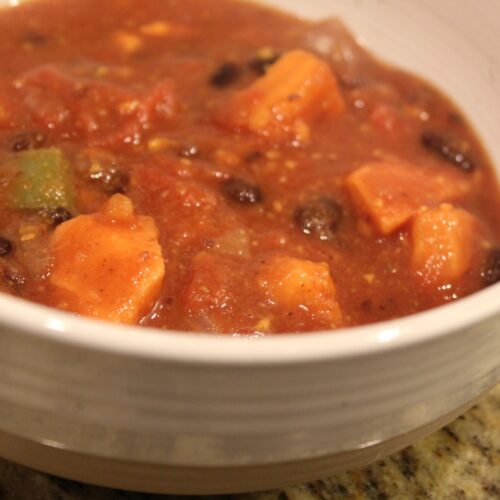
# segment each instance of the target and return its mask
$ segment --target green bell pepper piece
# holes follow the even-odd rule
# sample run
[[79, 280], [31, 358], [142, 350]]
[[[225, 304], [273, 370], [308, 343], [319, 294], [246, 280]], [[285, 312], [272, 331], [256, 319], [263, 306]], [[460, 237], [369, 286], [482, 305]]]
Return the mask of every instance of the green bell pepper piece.
[[16, 209], [27, 209], [32, 210], [53, 209], [59, 207], [63, 207], [71, 211], [74, 206], [73, 188], [71, 183], [70, 166], [62, 150], [55, 148], [45, 148], [43, 149], [31, 150], [18, 153], [12, 158], [13, 166], [17, 174], [11, 186], [10, 207]]

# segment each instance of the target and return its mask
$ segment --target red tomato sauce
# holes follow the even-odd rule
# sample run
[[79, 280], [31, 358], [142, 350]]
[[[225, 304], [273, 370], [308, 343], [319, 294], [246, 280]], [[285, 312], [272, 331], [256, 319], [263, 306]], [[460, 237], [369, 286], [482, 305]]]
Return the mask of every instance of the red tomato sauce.
[[359, 46], [338, 20], [313, 23], [252, 4], [227, 0], [41, 0], [0, 12], [0, 196], [0, 287], [1, 291], [67, 311], [111, 321], [169, 329], [252, 335], [334, 329], [401, 317], [460, 299], [500, 280], [500, 197], [494, 171], [476, 136], [459, 109], [439, 91], [417, 77], [381, 63]]

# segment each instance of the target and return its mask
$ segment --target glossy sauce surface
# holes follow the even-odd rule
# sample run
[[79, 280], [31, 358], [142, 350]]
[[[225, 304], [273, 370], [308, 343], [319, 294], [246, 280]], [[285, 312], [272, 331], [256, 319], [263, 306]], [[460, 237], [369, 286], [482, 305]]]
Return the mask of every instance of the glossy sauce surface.
[[[380, 63], [356, 45], [337, 20], [315, 24], [250, 4], [226, 0], [44, 0], [0, 12], [0, 188], [3, 199], [8, 199], [16, 176], [15, 155], [58, 147], [67, 160], [73, 195], [67, 206], [38, 209], [6, 203], [0, 213], [0, 233], [11, 247], [2, 258], [3, 291], [63, 309], [76, 310], [58, 295], [52, 277], [55, 256], [51, 248], [55, 227], [78, 215], [95, 213], [116, 193], [126, 194], [138, 214], [154, 218], [165, 266], [160, 292], [141, 315], [140, 324], [163, 328], [224, 333], [259, 334], [318, 330], [369, 323], [411, 314], [466, 296], [500, 279], [500, 198], [493, 169], [464, 116], [439, 92], [418, 78]], [[474, 217], [462, 242], [472, 238], [469, 263], [455, 280], [441, 282], [426, 278], [415, 266], [416, 227], [415, 215], [392, 231], [382, 231], [361, 206], [346, 179], [366, 165], [402, 165], [426, 178], [439, 176], [454, 195], [426, 199], [421, 209], [437, 209], [444, 201]], [[240, 94], [287, 62], [286, 55], [298, 48], [313, 57], [319, 71], [329, 68], [344, 104], [342, 111], [325, 112], [325, 98], [295, 126], [292, 134], [250, 130], [241, 124]], [[292, 91], [289, 101], [305, 99]]]

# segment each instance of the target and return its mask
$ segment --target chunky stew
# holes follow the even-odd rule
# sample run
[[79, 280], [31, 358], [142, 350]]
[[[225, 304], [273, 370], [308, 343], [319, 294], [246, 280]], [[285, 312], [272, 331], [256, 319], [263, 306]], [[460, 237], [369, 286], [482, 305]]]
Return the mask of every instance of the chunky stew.
[[251, 335], [333, 329], [401, 317], [456, 300], [500, 281], [500, 196], [493, 168], [463, 114], [441, 93], [419, 78], [383, 64], [358, 45], [338, 19], [313, 24], [264, 7], [231, 0], [40, 0], [2, 10], [0, 19], [0, 290], [59, 309], [109, 321], [168, 329]]

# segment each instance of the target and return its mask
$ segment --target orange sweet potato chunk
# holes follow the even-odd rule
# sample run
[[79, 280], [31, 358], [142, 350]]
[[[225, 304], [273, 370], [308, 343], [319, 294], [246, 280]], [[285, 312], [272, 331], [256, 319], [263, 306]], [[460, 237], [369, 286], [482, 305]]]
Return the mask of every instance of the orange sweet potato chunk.
[[147, 313], [159, 296], [165, 271], [161, 248], [158, 242], [158, 232], [154, 222], [150, 217], [135, 215], [131, 200], [124, 195], [118, 194], [112, 197], [98, 213], [79, 216], [58, 226], [54, 234], [51, 249], [53, 260], [53, 267], [50, 280], [54, 287], [57, 304], [60, 308], [81, 314], [118, 323], [135, 324]]
[[456, 208], [449, 204], [443, 204], [433, 209], [425, 209], [418, 213], [413, 222], [412, 229], [412, 267], [425, 284], [441, 286], [454, 283], [458, 280], [469, 270], [480, 245], [480, 225], [477, 219], [465, 210]]
[[301, 50], [295, 50], [285, 54], [260, 78], [248, 88], [237, 94], [219, 110], [215, 120], [221, 125], [260, 134], [276, 141], [293, 140], [304, 142], [310, 138], [310, 125], [320, 116], [324, 114], [336, 115], [344, 111], [344, 103], [335, 77], [327, 64], [308, 52]]
[[366, 215], [381, 234], [388, 235], [397, 230], [411, 219], [422, 206], [434, 206], [445, 201], [451, 201], [467, 192], [469, 188], [469, 181], [460, 173], [449, 170], [437, 170], [426, 167], [419, 167], [405, 163], [375, 162], [366, 165], [357, 170], [348, 177], [346, 184], [349, 191], [360, 212]]
[[258, 278], [258, 282], [272, 302], [282, 309], [287, 309], [291, 312], [304, 311], [323, 321], [331, 327], [341, 326], [342, 321], [342, 313], [336, 297], [336, 289], [329, 270], [329, 266], [325, 263], [318, 263], [307, 260], [299, 259], [286, 256], [277, 256], [265, 262]]

